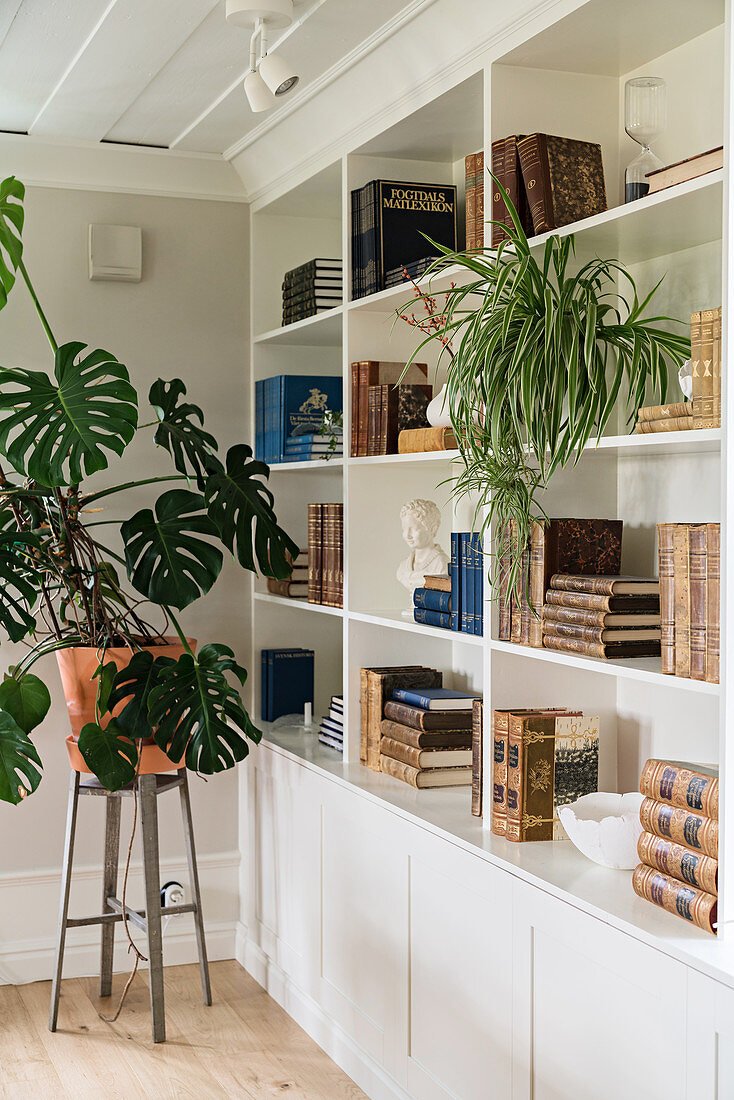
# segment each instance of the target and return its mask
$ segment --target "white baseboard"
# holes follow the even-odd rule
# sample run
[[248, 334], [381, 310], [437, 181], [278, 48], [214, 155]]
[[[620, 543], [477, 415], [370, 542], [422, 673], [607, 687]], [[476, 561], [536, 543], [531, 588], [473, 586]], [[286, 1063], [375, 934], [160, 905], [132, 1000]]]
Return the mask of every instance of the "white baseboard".
[[247, 927], [239, 921], [236, 927], [236, 959], [269, 994], [355, 1083], [373, 1100], [414, 1100], [397, 1082], [393, 1080], [372, 1056], [358, 1046], [336, 1022], [326, 1014], [313, 998], [295, 985], [288, 975], [263, 952], [259, 945], [249, 938]]

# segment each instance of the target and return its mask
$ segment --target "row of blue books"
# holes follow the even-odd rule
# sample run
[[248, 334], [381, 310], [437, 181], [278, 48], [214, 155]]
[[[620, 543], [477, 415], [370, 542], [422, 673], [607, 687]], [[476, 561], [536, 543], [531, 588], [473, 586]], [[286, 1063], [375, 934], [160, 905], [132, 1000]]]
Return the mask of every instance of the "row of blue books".
[[425, 624], [479, 636], [483, 635], [484, 565], [480, 534], [471, 532], [451, 532], [451, 559], [448, 578], [429, 577], [426, 581], [426, 587], [418, 588], [414, 591], [414, 621]]
[[303, 715], [306, 703], [314, 704], [314, 651], [300, 648], [266, 649], [261, 651], [261, 720], [271, 722], [284, 715]]
[[[342, 414], [342, 377], [305, 375], [279, 375], [256, 382], [255, 437], [255, 457], [271, 465], [287, 461], [302, 461], [341, 453], [341, 435], [339, 431], [326, 431], [326, 421]], [[332, 435], [336, 435], [336, 444], [332, 444]]]

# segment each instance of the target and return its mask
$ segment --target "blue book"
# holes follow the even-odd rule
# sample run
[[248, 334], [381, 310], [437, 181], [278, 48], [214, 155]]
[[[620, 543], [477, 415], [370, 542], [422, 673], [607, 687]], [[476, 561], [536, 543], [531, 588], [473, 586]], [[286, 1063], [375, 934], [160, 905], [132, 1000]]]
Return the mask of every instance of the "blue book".
[[460, 626], [460, 632], [473, 633], [473, 608], [474, 604], [473, 583], [469, 584], [469, 562], [470, 534], [462, 531], [459, 536], [459, 557], [461, 601]]
[[279, 380], [279, 400], [276, 412], [276, 452], [279, 461], [283, 461], [286, 440], [297, 440], [306, 435], [319, 435], [325, 414], [328, 410], [335, 414], [342, 412], [342, 377], [318, 375], [280, 375]]
[[268, 661], [270, 650], [262, 650], [261, 655], [261, 720], [265, 721], [269, 720], [267, 716], [270, 695], [269, 688], [268, 671], [269, 673]]
[[484, 567], [481, 534], [477, 533], [473, 535], [474, 590], [475, 602], [474, 633], [479, 636], [483, 635], [483, 610], [484, 588]]
[[255, 394], [255, 458], [261, 460], [264, 458], [263, 437], [264, 410], [263, 397], [263, 392], [264, 384], [263, 380], [256, 381]]
[[453, 710], [471, 710], [474, 700], [478, 697], [474, 694], [446, 688], [432, 688], [410, 689], [406, 688], [393, 690], [393, 700], [425, 710], [436, 710], [440, 711]]
[[458, 532], [451, 532], [451, 555], [449, 572], [451, 580], [451, 609], [450, 628], [454, 631], [460, 631], [461, 592], [460, 585], [459, 550], [459, 536]]
[[416, 588], [413, 594], [413, 602], [415, 608], [421, 608], [432, 611], [447, 613], [451, 611], [451, 597], [450, 593], [423, 588]]
[[303, 714], [305, 703], [314, 703], [314, 651], [301, 649], [277, 649], [268, 651], [268, 680], [269, 702], [266, 720], [273, 721], [282, 715]]
[[428, 609], [418, 606], [414, 606], [414, 621], [421, 624], [434, 626], [451, 630], [451, 617], [449, 612]]
[[[300, 434], [286, 440], [286, 448], [294, 446], [302, 446], [316, 444], [328, 445], [332, 438], [329, 434], [319, 433], [312, 433], [310, 434]], [[339, 445], [342, 441], [342, 433], [339, 431], [332, 434], [337, 437]]]

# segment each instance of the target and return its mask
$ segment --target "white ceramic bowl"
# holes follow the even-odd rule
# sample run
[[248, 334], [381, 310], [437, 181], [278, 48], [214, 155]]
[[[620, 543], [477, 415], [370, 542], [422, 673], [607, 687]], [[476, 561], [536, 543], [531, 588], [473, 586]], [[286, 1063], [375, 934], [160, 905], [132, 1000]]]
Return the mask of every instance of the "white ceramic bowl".
[[558, 816], [568, 837], [585, 856], [597, 864], [614, 869], [633, 869], [638, 863], [637, 842], [642, 830], [638, 814], [644, 797], [636, 792], [621, 794], [599, 792], [583, 796], [574, 803], [558, 808]]

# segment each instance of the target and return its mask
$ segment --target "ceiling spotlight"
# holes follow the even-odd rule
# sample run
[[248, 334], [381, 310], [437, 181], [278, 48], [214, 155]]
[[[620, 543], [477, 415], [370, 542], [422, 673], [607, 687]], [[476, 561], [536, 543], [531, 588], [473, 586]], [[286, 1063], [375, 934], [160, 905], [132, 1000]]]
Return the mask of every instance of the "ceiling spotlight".
[[276, 102], [275, 98], [258, 71], [250, 71], [244, 79], [244, 89], [253, 113], [259, 113], [270, 109]]
[[293, 89], [298, 82], [299, 77], [282, 57], [276, 54], [268, 54], [260, 60], [259, 72], [263, 80], [273, 94], [278, 97], [284, 95]]

